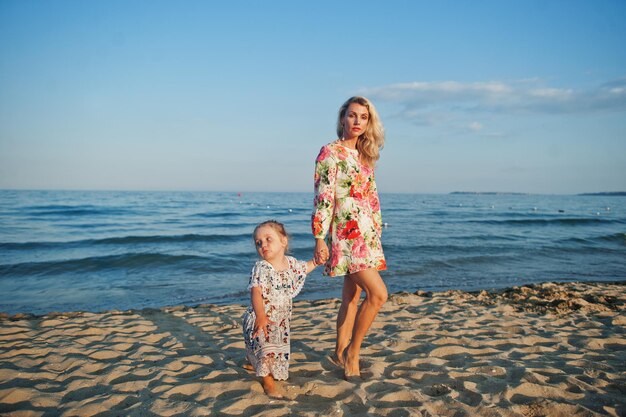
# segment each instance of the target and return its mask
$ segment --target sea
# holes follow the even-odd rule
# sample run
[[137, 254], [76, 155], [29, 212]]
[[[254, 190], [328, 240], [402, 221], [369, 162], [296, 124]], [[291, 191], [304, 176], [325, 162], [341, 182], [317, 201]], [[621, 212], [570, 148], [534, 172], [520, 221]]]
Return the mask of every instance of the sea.
[[[312, 258], [314, 242], [310, 230], [313, 193], [46, 191], [0, 190], [0, 312], [42, 314], [51, 312], [124, 310], [182, 305], [249, 303], [249, 293], [246, 289], [253, 264], [258, 259], [251, 236], [255, 225], [270, 218], [284, 223], [290, 235], [290, 255], [303, 260]], [[626, 196], [614, 196], [486, 194], [463, 193], [441, 194], [382, 194], [381, 199], [384, 226], [382, 241], [389, 268], [381, 273], [390, 293], [403, 291], [490, 290], [548, 281], [622, 281], [626, 279]], [[343, 278], [324, 277], [319, 267], [309, 275], [300, 299], [340, 298]]]

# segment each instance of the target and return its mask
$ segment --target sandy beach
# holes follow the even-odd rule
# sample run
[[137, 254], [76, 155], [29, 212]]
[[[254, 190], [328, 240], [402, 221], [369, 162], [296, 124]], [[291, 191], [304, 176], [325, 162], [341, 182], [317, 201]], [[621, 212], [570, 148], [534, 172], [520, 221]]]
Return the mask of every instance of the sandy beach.
[[546, 283], [491, 292], [398, 293], [391, 295], [365, 341], [362, 359], [362, 380], [349, 382], [342, 380], [342, 370], [328, 359], [334, 345], [335, 316], [339, 300], [296, 301], [292, 326], [292, 357], [289, 381], [279, 383], [285, 400], [269, 399], [251, 372], [243, 368], [244, 359], [240, 320], [244, 305], [181, 307], [95, 313], [53, 313], [43, 316], [20, 315], [0, 317], [0, 414], [10, 416], [192, 416], [204, 415], [322, 416], [575, 416], [626, 416], [626, 282], [614, 283]]

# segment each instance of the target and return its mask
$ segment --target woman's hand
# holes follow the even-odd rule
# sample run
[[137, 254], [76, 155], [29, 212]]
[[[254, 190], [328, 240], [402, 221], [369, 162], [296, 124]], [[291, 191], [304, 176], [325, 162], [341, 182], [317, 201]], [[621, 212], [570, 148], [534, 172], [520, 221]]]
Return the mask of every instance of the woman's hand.
[[252, 337], [255, 338], [259, 336], [261, 331], [263, 331], [265, 335], [266, 340], [269, 340], [269, 329], [270, 325], [274, 325], [275, 323], [269, 320], [269, 318], [265, 315], [260, 316], [262, 317], [257, 316], [255, 322], [254, 328], [253, 330]]
[[316, 239], [314, 254], [314, 260], [316, 264], [320, 265], [324, 263], [328, 260], [329, 256], [329, 252], [328, 247], [326, 243], [323, 239]]

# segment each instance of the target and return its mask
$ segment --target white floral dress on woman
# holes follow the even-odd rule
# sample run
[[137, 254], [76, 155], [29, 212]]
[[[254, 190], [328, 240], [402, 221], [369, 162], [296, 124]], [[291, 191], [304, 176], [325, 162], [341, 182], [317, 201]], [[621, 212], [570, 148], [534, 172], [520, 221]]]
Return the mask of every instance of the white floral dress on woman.
[[312, 230], [315, 238], [329, 239], [331, 255], [325, 266], [324, 275], [340, 276], [371, 268], [378, 270], [386, 270], [386, 263], [381, 244], [382, 220], [379, 198], [375, 181], [373, 168], [362, 163], [357, 150], [348, 148], [336, 141], [322, 147], [316, 161], [314, 181], [315, 188], [314, 211], [312, 217]]
[[306, 275], [306, 262], [287, 256], [289, 266], [286, 270], [278, 271], [266, 260], [257, 261], [251, 273], [248, 289], [255, 287], [260, 287], [263, 298], [265, 313], [270, 321], [274, 323], [270, 327], [267, 335], [263, 329], [258, 337], [252, 338], [256, 316], [251, 305], [243, 315], [243, 331], [247, 358], [256, 370], [256, 375], [260, 377], [271, 375], [277, 380], [286, 380], [288, 376], [290, 349], [290, 321], [292, 310], [292, 300], [301, 290], [304, 284]]

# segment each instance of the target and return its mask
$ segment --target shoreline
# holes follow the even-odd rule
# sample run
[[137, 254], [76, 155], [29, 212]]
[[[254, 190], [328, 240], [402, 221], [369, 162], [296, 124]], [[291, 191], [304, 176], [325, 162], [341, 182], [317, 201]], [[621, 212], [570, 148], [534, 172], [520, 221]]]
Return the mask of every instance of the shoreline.
[[518, 416], [562, 415], [573, 416], [626, 416], [626, 281], [611, 282], [549, 282], [489, 291], [402, 292], [391, 294], [365, 340], [362, 353], [362, 380], [346, 382], [342, 378], [342, 371], [329, 359], [333, 348], [338, 299], [294, 300], [289, 380], [279, 383], [286, 400], [269, 399], [252, 373], [244, 369], [244, 351], [240, 319], [245, 305], [215, 305], [181, 306], [95, 313], [83, 312], [0, 316], [0, 415], [48, 415], [51, 409], [60, 415], [208, 415], [219, 414], [248, 416], [317, 415], [455, 415]]
[[[513, 296], [519, 292], [531, 294], [535, 288], [546, 286], [557, 286], [571, 284], [601, 284], [623, 285], [626, 291], [626, 280], [615, 280], [611, 281], [549, 281], [498, 288], [467, 290], [454, 289], [435, 291], [418, 290], [414, 292], [400, 291], [390, 293], [388, 297], [412, 294], [424, 297], [430, 297], [434, 294], [466, 294], [466, 298], [473, 298], [478, 296], [483, 301], [490, 298], [493, 302], [500, 297], [504, 301], [513, 298], [520, 300], [525, 297]], [[247, 307], [246, 303], [202, 303], [189, 305], [185, 304], [175, 305], [168, 305], [157, 307], [132, 308], [128, 309], [108, 309], [100, 311], [87, 311], [83, 310], [69, 311], [52, 311], [41, 314], [27, 312], [11, 314], [0, 310], [0, 323], [4, 320], [39, 319], [47, 317], [79, 317], [86, 314], [105, 314], [109, 313], [122, 314], [156, 310], [178, 310], [232, 306], [240, 306]], [[313, 299], [303, 299], [297, 296], [294, 302], [308, 302], [313, 303], [338, 300], [337, 297]], [[540, 297], [551, 297], [551, 301], [555, 301], [555, 295], [543, 290]], [[546, 311], [551, 307], [545, 307]]]

